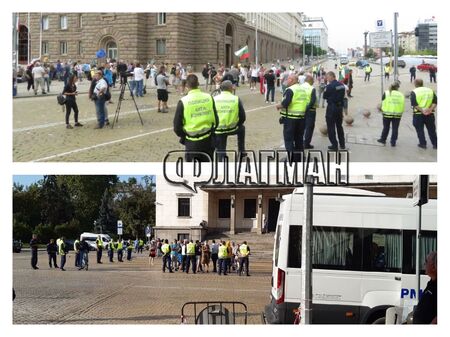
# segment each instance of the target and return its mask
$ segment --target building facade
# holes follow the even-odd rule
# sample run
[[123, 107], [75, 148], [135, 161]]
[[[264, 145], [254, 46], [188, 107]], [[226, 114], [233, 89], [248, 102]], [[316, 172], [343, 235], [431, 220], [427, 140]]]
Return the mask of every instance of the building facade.
[[[255, 28], [246, 18], [247, 14], [223, 13], [19, 13], [17, 27], [18, 42], [16, 47], [18, 64], [25, 64], [36, 58], [44, 58], [52, 62], [59, 60], [66, 61], [97, 62], [96, 53], [103, 48], [110, 59], [120, 59], [145, 63], [149, 61], [190, 64], [198, 71], [205, 62], [222, 63], [229, 66], [240, 61], [233, 53], [248, 44], [250, 50], [250, 61], [254, 62]], [[283, 25], [270, 14], [258, 13], [257, 24], [262, 26], [258, 32], [259, 62], [270, 62], [275, 59], [285, 59], [299, 56], [299, 44], [295, 39], [295, 32], [289, 29], [288, 20], [291, 25], [299, 18], [288, 14], [276, 14], [285, 19]]]
[[417, 38], [417, 51], [424, 50], [433, 50], [437, 51], [437, 23], [433, 18], [419, 23], [418, 24], [415, 29], [415, 34]]
[[[251, 185], [232, 187], [225, 185], [204, 185], [199, 188], [197, 193], [193, 193], [184, 187], [168, 183], [162, 176], [157, 178], [156, 199], [156, 213], [155, 236], [161, 238], [187, 238], [201, 241], [207, 233], [227, 233], [232, 234], [246, 232], [261, 234], [265, 224], [269, 232], [274, 232], [276, 228], [280, 202], [282, 196], [293, 192], [294, 187], [266, 186]], [[412, 183], [415, 176], [352, 176], [350, 187], [358, 188], [383, 193], [390, 197], [406, 198], [412, 196]], [[437, 198], [436, 177], [430, 177], [430, 198]]]
[[416, 45], [417, 43], [415, 34], [414, 30], [410, 32], [401, 32], [398, 34], [398, 38], [399, 46], [404, 49], [403, 50], [412, 52], [416, 51]]
[[303, 25], [304, 23], [303, 30], [306, 44], [311, 44], [323, 50], [328, 51], [328, 29], [322, 17], [303, 17]]

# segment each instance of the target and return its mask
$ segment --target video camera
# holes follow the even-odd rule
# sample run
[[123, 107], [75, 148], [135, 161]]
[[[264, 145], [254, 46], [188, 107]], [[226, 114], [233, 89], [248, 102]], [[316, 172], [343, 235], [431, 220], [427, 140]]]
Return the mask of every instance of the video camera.
[[124, 71], [119, 73], [120, 75], [121, 84], [122, 83], [127, 83], [127, 77], [131, 77], [134, 76], [134, 73], [130, 71]]

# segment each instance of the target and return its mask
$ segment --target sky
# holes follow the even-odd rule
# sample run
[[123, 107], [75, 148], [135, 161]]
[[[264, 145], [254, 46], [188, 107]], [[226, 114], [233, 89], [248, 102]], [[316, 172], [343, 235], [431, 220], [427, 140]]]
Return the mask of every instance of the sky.
[[[375, 30], [377, 20], [384, 20], [385, 24], [386, 30], [394, 30], [394, 13], [399, 12], [398, 23], [398, 32], [413, 31], [417, 24], [418, 20], [430, 19], [433, 15], [437, 23], [439, 19], [438, 10], [433, 6], [425, 7], [419, 4], [414, 4], [418, 1], [386, 1], [385, 0], [372, 2], [360, 1], [356, 2], [352, 1], [347, 1], [345, 6], [339, 5], [340, 9], [334, 4], [322, 6], [312, 6], [307, 3], [301, 8], [306, 16], [317, 17], [323, 17], [328, 29], [329, 36], [328, 41], [329, 46], [341, 52], [346, 52], [346, 48], [357, 47], [363, 47], [364, 43], [364, 31], [372, 32]], [[339, 4], [342, 2], [336, 1], [335, 3]], [[357, 2], [356, 6], [352, 5]]]

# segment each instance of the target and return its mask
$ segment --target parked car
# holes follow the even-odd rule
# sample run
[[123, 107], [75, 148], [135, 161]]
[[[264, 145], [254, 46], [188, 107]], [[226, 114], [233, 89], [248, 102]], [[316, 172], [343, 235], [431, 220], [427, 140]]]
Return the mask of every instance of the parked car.
[[436, 68], [435, 69], [437, 73], [437, 67], [435, 65], [427, 63], [423, 63], [419, 65], [418, 64], [417, 69], [420, 71], [430, 71], [428, 70], [432, 67]]
[[[398, 60], [397, 65], [398, 63], [398, 67], [403, 68], [407, 67], [406, 66], [406, 62], [402, 60]], [[395, 63], [396, 62], [392, 61], [392, 67], [394, 67]], [[388, 62], [386, 63], [385, 64], [385, 65], [389, 65], [389, 62]]]
[[20, 253], [22, 248], [22, 244], [21, 240], [14, 240], [13, 238], [13, 252], [18, 253]]
[[359, 60], [356, 62], [356, 66], [362, 69], [363, 68], [369, 64], [370, 63], [366, 60]]

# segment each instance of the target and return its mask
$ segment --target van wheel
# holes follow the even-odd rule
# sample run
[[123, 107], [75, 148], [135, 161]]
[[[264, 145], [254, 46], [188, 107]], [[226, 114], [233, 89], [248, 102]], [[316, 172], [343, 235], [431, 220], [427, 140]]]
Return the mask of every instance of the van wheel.
[[371, 323], [374, 324], [385, 324], [385, 317], [381, 317], [377, 319], [373, 322]]

